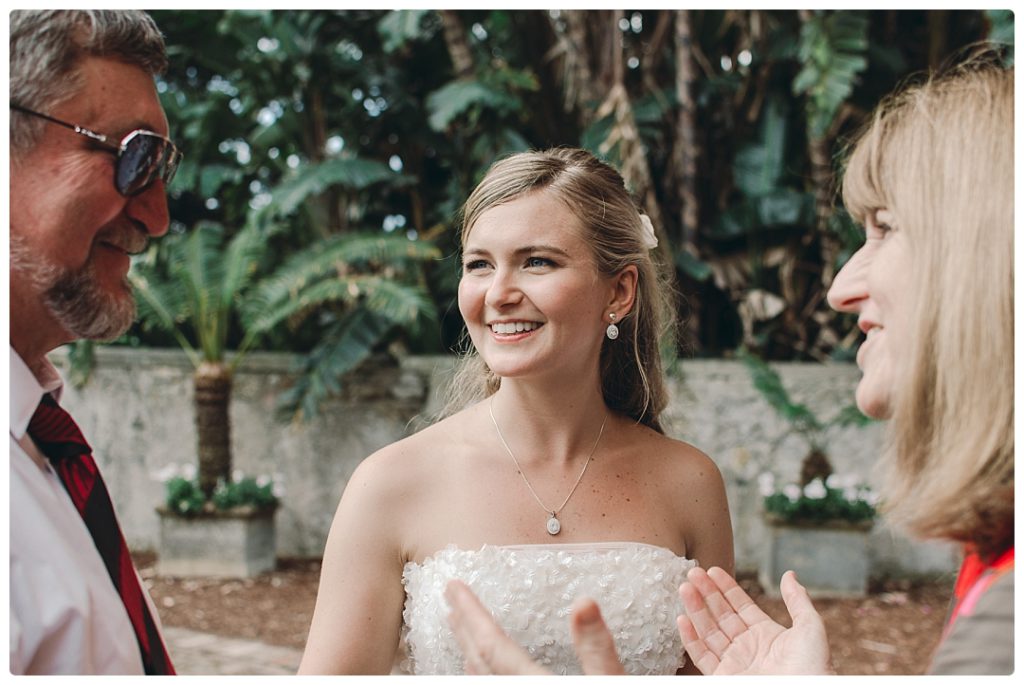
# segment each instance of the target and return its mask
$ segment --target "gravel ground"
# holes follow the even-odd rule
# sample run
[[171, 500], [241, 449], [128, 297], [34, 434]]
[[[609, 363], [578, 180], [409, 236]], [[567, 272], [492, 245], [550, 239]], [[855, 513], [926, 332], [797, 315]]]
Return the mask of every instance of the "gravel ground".
[[[278, 570], [252, 579], [176, 578], [157, 576], [152, 555], [139, 555], [135, 558], [165, 625], [185, 628], [224, 636], [254, 639], [274, 645], [302, 648], [308, 632], [319, 580], [320, 561], [280, 559]], [[866, 599], [819, 600], [814, 604], [826, 621], [835, 667], [842, 674], [922, 674], [938, 641], [952, 589], [952, 578], [942, 582], [878, 582]], [[781, 600], [766, 599], [754, 579], [741, 576], [741, 583], [774, 619], [788, 624], [788, 616]]]

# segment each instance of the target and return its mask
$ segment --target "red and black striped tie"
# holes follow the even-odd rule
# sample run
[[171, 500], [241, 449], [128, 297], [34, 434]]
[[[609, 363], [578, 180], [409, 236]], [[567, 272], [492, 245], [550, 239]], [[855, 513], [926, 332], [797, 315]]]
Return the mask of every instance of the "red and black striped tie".
[[53, 465], [87, 527], [125, 606], [135, 632], [142, 656], [145, 673], [151, 675], [174, 675], [174, 670], [145, 599], [107, 490], [88, 445], [78, 427], [68, 413], [60, 407], [50, 394], [45, 394], [30, 422], [27, 432]]

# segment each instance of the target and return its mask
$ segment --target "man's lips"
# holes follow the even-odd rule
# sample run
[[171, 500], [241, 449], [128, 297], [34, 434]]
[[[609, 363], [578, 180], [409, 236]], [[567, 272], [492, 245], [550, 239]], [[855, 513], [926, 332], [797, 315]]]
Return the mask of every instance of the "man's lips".
[[130, 255], [140, 254], [147, 249], [149, 242], [148, 238], [141, 230], [134, 228], [124, 228], [105, 231], [96, 238], [98, 245]]

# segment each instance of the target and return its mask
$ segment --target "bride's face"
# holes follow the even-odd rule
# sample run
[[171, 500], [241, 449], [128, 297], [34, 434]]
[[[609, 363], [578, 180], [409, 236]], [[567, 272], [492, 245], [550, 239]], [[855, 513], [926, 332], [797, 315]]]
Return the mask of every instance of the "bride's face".
[[579, 220], [560, 200], [540, 190], [482, 212], [469, 234], [463, 250], [463, 270], [459, 288], [459, 307], [476, 349], [492, 371], [500, 377], [519, 377], [553, 373], [584, 373], [589, 367], [596, 371], [607, 318], [607, 306], [613, 296], [612, 282], [599, 274]]

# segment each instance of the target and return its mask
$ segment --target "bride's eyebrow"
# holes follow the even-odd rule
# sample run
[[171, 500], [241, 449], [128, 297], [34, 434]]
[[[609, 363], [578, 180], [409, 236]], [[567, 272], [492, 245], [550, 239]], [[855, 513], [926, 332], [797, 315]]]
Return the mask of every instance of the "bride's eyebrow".
[[522, 255], [536, 253], [540, 252], [557, 254], [566, 257], [570, 257], [569, 253], [557, 246], [540, 244], [541, 245], [531, 245], [522, 247], [515, 250], [515, 254]]
[[[562, 256], [567, 258], [572, 256], [568, 252], [557, 246], [542, 244], [537, 245], [529, 245], [518, 248], [514, 250], [513, 254], [520, 256], [537, 253], [547, 253]], [[476, 256], [488, 257], [492, 255], [489, 250], [477, 247], [464, 249], [463, 253], [463, 257]]]

